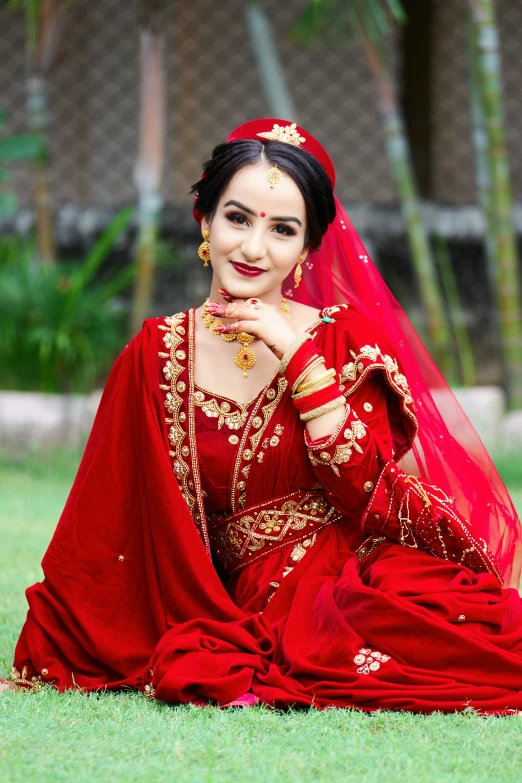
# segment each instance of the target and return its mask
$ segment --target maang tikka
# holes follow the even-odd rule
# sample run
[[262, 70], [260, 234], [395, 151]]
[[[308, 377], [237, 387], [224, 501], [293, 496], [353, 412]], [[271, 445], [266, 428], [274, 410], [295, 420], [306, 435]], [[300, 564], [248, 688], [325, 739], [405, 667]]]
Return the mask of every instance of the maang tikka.
[[209, 241], [210, 232], [207, 228], [202, 231], [203, 240], [198, 249], [198, 255], [204, 262], [204, 266], [209, 266], [210, 254], [210, 245]]
[[278, 183], [282, 180], [283, 176], [277, 165], [273, 165], [267, 172], [265, 176], [269, 183], [271, 188], [272, 188]]

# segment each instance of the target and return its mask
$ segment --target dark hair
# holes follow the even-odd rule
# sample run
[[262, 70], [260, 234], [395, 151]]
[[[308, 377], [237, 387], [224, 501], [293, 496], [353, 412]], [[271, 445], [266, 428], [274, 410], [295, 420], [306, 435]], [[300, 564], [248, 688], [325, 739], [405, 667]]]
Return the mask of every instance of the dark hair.
[[214, 148], [212, 158], [204, 164], [204, 177], [192, 186], [191, 193], [197, 193], [197, 210], [211, 218], [217, 207], [218, 202], [233, 176], [244, 166], [258, 163], [264, 157], [272, 165], [289, 175], [296, 183], [304, 199], [307, 217], [307, 229], [305, 243], [311, 250], [318, 249], [330, 223], [335, 219], [336, 211], [331, 182], [322, 165], [309, 153], [291, 144], [274, 141], [263, 142], [251, 139], [243, 139], [221, 144]]

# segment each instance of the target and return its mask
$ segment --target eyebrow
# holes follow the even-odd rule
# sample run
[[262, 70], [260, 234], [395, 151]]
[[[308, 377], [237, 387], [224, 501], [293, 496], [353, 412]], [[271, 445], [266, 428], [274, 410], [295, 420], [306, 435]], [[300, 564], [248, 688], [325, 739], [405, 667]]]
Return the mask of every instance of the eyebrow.
[[[237, 201], [233, 200], [228, 200], [224, 205], [225, 208], [232, 205], [237, 207], [243, 210], [249, 214], [253, 216], [257, 216], [255, 212], [241, 203]], [[290, 222], [294, 222], [301, 226], [303, 226], [301, 222], [297, 217], [289, 216], [274, 216], [269, 219], [273, 221]]]

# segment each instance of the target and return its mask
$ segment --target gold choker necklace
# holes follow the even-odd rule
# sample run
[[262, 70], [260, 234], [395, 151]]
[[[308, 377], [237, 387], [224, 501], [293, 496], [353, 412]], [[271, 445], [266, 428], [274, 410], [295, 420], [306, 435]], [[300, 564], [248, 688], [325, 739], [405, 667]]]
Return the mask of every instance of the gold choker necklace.
[[[212, 334], [219, 335], [225, 341], [230, 342], [236, 339], [240, 342], [242, 347], [236, 354], [234, 358], [237, 367], [243, 371], [243, 377], [247, 378], [247, 370], [251, 369], [256, 363], [256, 357], [252, 349], [249, 347], [251, 342], [257, 338], [255, 336], [244, 332], [237, 334], [228, 334], [216, 332], [215, 327], [223, 324], [222, 320], [207, 312], [206, 306], [209, 301], [210, 297], [208, 297], [202, 308], [201, 314], [204, 325]], [[281, 308], [288, 318], [291, 310], [285, 298], [281, 296]]]

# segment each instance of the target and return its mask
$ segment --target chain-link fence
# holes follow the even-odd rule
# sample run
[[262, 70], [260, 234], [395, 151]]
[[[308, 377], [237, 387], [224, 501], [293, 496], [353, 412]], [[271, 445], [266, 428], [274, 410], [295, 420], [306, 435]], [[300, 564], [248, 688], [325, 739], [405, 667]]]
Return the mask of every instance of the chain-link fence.
[[[50, 75], [52, 190], [58, 208], [60, 245], [80, 243], [94, 211], [113, 208], [134, 201], [133, 168], [138, 144], [138, 38], [136, 3], [119, 0], [72, 0], [66, 39], [59, 58]], [[465, 0], [405, 0], [411, 19], [408, 29], [394, 31], [388, 48], [419, 175], [429, 229], [447, 238], [468, 320], [477, 338], [494, 346], [493, 330], [484, 328], [491, 308], [486, 277], [475, 182], [475, 167], [471, 134], [467, 64], [467, 17]], [[265, 94], [246, 20], [244, 0], [216, 3], [209, 0], [177, 1], [168, 6], [166, 26], [167, 116], [167, 148], [164, 179], [164, 232], [175, 240], [182, 264], [161, 272], [157, 309], [184, 307], [202, 294], [209, 281], [196, 263], [197, 226], [191, 224], [189, 186], [199, 177], [202, 162], [234, 126], [249, 119], [274, 114]], [[415, 292], [397, 194], [386, 155], [384, 132], [376, 89], [361, 45], [350, 34], [338, 49], [316, 44], [308, 48], [290, 41], [288, 36], [306, 0], [260, 1], [272, 29], [297, 120], [324, 143], [333, 158], [338, 177], [337, 191], [397, 295], [415, 307]], [[518, 88], [522, 67], [522, 49], [518, 40], [522, 22], [522, 4], [509, 0], [496, 1], [502, 47], [508, 141], [514, 198], [522, 202], [522, 151], [517, 132], [522, 118], [522, 91]], [[0, 107], [9, 114], [8, 133], [26, 130], [23, 17], [0, 4]], [[10, 185], [25, 208], [33, 202], [30, 164], [16, 164]], [[498, 378], [498, 367], [492, 359], [482, 371], [482, 381]], [[407, 99], [412, 84], [416, 91], [414, 101]]]

